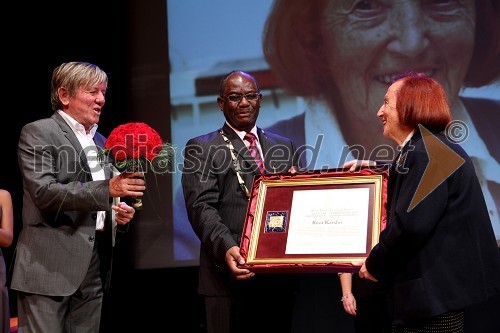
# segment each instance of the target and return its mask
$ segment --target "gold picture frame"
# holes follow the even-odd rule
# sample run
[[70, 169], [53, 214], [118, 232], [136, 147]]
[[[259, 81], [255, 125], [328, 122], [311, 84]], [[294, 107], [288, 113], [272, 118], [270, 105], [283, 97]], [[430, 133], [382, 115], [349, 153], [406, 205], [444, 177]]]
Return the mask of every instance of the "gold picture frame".
[[240, 246], [240, 250], [246, 261], [243, 266], [253, 271], [270, 272], [335, 272], [356, 271], [377, 243], [380, 233], [386, 222], [385, 206], [387, 194], [387, 167], [374, 169], [363, 169], [358, 172], [350, 172], [343, 170], [315, 171], [296, 174], [285, 173], [279, 174], [269, 174], [258, 176], [254, 181]]

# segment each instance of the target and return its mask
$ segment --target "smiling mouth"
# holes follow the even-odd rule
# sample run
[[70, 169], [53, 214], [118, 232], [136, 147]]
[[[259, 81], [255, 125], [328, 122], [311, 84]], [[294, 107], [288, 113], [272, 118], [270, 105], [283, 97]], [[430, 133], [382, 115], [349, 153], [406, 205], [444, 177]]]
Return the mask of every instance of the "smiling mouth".
[[[391, 74], [381, 75], [374, 77], [375, 80], [383, 84], [390, 85], [399, 77], [402, 73], [400, 74]], [[422, 71], [415, 70], [411, 70], [411, 71], [416, 72], [421, 72], [427, 75], [432, 77], [435, 73], [436, 72], [435, 68], [430, 70]]]

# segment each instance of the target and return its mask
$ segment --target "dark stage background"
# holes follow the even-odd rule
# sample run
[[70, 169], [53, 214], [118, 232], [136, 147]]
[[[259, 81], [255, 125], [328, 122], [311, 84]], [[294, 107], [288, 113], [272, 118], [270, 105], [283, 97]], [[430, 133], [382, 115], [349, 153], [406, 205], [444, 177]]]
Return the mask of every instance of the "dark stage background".
[[[4, 22], [13, 22], [8, 25], [4, 23], [3, 36], [3, 99], [4, 104], [1, 137], [2, 149], [0, 187], [10, 191], [14, 200], [16, 240], [21, 227], [22, 183], [16, 157], [18, 135], [23, 125], [37, 119], [50, 116], [50, 79], [53, 68], [64, 61], [87, 61], [95, 63], [108, 73], [110, 81], [106, 104], [98, 129], [106, 136], [117, 125], [130, 121], [144, 121], [156, 128], [164, 139], [170, 140], [169, 65], [166, 0], [103, 0], [69, 1], [54, 0], [32, 4], [12, 3], [9, 10], [3, 10]], [[198, 266], [170, 267], [163, 263], [172, 261], [173, 252], [172, 245], [171, 179], [168, 175], [158, 177], [159, 186], [149, 192], [145, 204], [156, 208], [139, 212], [128, 234], [118, 242], [111, 293], [105, 301], [103, 325], [103, 332], [131, 331], [140, 327], [142, 331], [172, 331], [175, 327], [182, 332], [203, 332], [203, 308], [196, 293]], [[497, 317], [500, 310], [500, 302], [498, 298], [486, 306], [477, 307], [473, 313], [475, 320]], [[16, 295], [11, 292], [11, 316], [17, 316]], [[3, 252], [10, 266], [15, 244]], [[470, 332], [478, 332], [476, 322], [469, 322]]]

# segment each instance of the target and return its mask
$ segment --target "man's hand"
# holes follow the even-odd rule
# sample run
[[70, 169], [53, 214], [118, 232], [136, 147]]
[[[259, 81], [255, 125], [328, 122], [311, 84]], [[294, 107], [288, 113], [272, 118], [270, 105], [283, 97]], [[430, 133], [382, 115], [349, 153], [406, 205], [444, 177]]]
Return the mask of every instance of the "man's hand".
[[144, 174], [139, 172], [131, 173], [126, 172], [113, 177], [109, 180], [109, 196], [114, 198], [117, 197], [123, 197], [127, 196], [134, 197], [138, 197], [143, 196], [143, 192], [146, 188], [144, 178]]
[[248, 279], [256, 275], [247, 269], [242, 269], [238, 268], [238, 264], [242, 265], [246, 263], [240, 252], [240, 248], [237, 246], [233, 246], [227, 251], [225, 256], [225, 260], [232, 275], [238, 280], [243, 280]]
[[124, 225], [130, 222], [133, 217], [135, 213], [135, 208], [128, 206], [125, 202], [121, 202], [117, 204], [119, 205], [114, 205], [111, 207], [116, 213], [115, 218], [115, 222], [116, 220], [117, 224]]

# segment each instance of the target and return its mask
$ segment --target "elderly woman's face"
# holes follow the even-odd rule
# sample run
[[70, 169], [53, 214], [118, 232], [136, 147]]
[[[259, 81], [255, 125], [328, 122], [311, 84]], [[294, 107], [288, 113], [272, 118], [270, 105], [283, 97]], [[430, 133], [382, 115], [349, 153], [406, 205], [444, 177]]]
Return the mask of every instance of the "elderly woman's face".
[[353, 115], [367, 121], [374, 121], [374, 113], [395, 76], [409, 70], [427, 73], [443, 85], [451, 103], [455, 101], [461, 88], [474, 49], [475, 17], [475, 9], [474, 0], [329, 0], [325, 13], [325, 25], [323, 29], [332, 77], [341, 94], [344, 103], [346, 116]]

